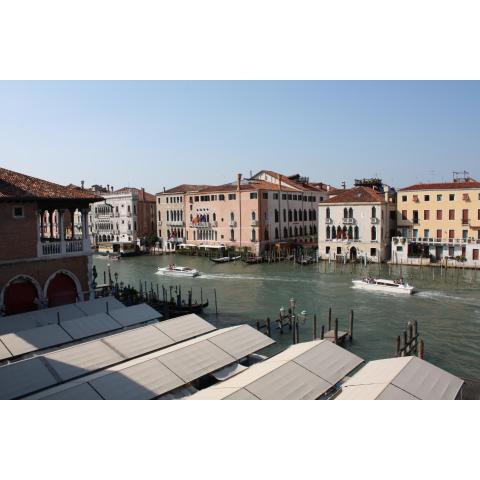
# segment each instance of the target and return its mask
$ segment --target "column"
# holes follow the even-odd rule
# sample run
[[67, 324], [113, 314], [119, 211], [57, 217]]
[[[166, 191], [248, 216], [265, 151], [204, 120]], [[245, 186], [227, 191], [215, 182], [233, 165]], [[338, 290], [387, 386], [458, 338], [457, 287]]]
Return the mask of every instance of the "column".
[[89, 210], [87, 209], [82, 209], [81, 212], [82, 237], [83, 245], [83, 250], [88, 252], [91, 249], [90, 240], [88, 229], [88, 216]]
[[59, 220], [58, 224], [59, 232], [60, 246], [60, 250], [61, 254], [65, 254], [66, 252], [65, 236], [64, 217], [65, 210], [60, 210], [59, 208], [58, 212]]
[[42, 239], [43, 237], [43, 212], [40, 208], [36, 211], [37, 219], [37, 256], [41, 256], [43, 253]]

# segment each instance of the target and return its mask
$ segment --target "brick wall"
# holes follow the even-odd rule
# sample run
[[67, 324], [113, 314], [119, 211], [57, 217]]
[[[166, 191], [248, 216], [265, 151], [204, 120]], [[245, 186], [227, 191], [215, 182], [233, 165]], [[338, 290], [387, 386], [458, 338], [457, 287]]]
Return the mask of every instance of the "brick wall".
[[[0, 204], [0, 260], [10, 260], [20, 258], [28, 258], [37, 256], [37, 223], [36, 214], [37, 204], [33, 202], [15, 203], [7, 202]], [[14, 218], [13, 214], [13, 210], [15, 206], [24, 208], [24, 218]]]

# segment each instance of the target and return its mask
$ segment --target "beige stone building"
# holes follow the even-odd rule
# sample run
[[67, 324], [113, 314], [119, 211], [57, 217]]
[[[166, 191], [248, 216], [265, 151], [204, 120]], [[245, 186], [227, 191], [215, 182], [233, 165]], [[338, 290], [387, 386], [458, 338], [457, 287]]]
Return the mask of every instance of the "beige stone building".
[[392, 261], [400, 263], [427, 263], [444, 261], [452, 265], [476, 266], [480, 264], [479, 254], [480, 246], [480, 183], [468, 178], [457, 181], [441, 183], [418, 184], [403, 188], [398, 193], [397, 214], [398, 232], [392, 243]]
[[355, 188], [342, 190], [335, 190], [330, 198], [319, 204], [319, 252], [319, 258], [323, 260], [342, 261], [357, 261], [382, 262], [387, 260], [390, 252], [390, 238], [395, 225], [395, 194], [386, 186], [383, 192], [369, 187], [360, 186]]

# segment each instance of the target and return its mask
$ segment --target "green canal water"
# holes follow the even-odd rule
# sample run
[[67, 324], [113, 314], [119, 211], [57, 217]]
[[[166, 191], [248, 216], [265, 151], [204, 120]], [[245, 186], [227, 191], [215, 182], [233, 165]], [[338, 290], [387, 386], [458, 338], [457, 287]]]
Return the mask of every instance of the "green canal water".
[[[297, 312], [307, 311], [308, 317], [304, 325], [300, 325], [300, 340], [311, 340], [313, 314], [317, 315], [318, 328], [327, 322], [328, 308], [332, 308], [332, 318], [339, 318], [339, 329], [348, 330], [348, 312], [353, 308], [355, 316], [353, 344], [346, 347], [366, 360], [390, 357], [394, 355], [396, 337], [404, 331], [408, 320], [417, 320], [420, 333], [425, 342], [425, 359], [453, 373], [466, 378], [480, 378], [480, 271], [450, 269], [446, 271], [414, 267], [331, 265], [323, 263], [307, 266], [301, 266], [288, 263], [247, 265], [241, 262], [215, 264], [206, 258], [175, 255], [124, 258], [110, 264], [112, 276], [117, 272], [119, 281], [138, 287], [140, 281], [159, 286], [181, 285], [185, 297], [188, 289], [193, 287], [193, 298], [200, 301], [201, 290], [210, 303], [204, 317], [219, 327], [245, 323], [255, 325], [256, 321], [277, 318], [280, 307], [288, 308], [289, 298], [294, 297], [297, 302]], [[352, 279], [359, 279], [369, 274], [376, 277], [395, 278], [401, 276], [420, 290], [412, 296], [367, 292], [352, 288]], [[172, 263], [196, 268], [203, 273], [200, 277], [180, 279], [156, 275], [157, 268]], [[272, 336], [278, 343], [276, 350], [291, 343], [291, 335], [287, 330], [282, 336], [272, 323]], [[103, 282], [103, 272], [107, 270], [108, 261], [107, 257], [93, 256], [98, 273], [98, 283]], [[218, 317], [215, 316], [214, 289], [217, 293]]]

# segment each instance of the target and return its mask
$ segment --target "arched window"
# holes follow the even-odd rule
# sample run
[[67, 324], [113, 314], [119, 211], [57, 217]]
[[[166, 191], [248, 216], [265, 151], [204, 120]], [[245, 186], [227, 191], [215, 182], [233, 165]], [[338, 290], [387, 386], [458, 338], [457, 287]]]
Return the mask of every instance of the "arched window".
[[354, 229], [354, 239], [357, 240], [359, 239], [359, 230], [358, 226], [355, 226]]
[[292, 237], [293, 236], [293, 232], [292, 227], [289, 227], [289, 236]]
[[348, 218], [348, 210], [345, 206], [344, 211], [343, 217], [345, 218]]
[[295, 222], [298, 221], [298, 216], [296, 208], [294, 211], [294, 220]]
[[299, 235], [302, 236], [303, 236], [303, 229], [300, 225], [299, 230]]
[[231, 229], [230, 232], [230, 240], [233, 241], [234, 241], [234, 229]]
[[255, 229], [252, 229], [251, 236], [252, 234], [251, 238], [252, 242], [256, 242], [256, 233]]
[[216, 213], [213, 213], [212, 216], [213, 221], [216, 221]]
[[231, 212], [230, 215], [230, 220], [233, 221], [234, 221], [235, 217], [233, 212]]
[[292, 220], [292, 210], [289, 210], [288, 213], [288, 221], [291, 222]]
[[295, 225], [294, 232], [294, 236], [297, 237], [298, 237], [298, 229]]
[[336, 239], [337, 237], [336, 232], [336, 228], [334, 227], [332, 227], [331, 236], [332, 239]]
[[284, 227], [284, 238], [288, 238], [288, 231], [286, 227]]
[[313, 220], [316, 220], [316, 210], [313, 210], [312, 213]]
[[330, 209], [331, 208], [327, 207], [326, 212], [326, 218], [329, 219], [330, 219]]
[[337, 238], [341, 239], [342, 237], [342, 230], [340, 226], [338, 226], [337, 229]]
[[286, 209], [283, 209], [283, 221], [286, 222], [287, 220], [287, 218]]
[[344, 226], [342, 232], [342, 238], [345, 239], [347, 238], [347, 228], [348, 227]]
[[[327, 226], [326, 229], [326, 239], [330, 239], [330, 226]], [[310, 234], [312, 233], [310, 230]], [[310, 229], [311, 231], [311, 228]]]
[[265, 229], [264, 234], [264, 239], [265, 241], [269, 241], [269, 234], [268, 229]]
[[277, 226], [275, 229], [275, 239], [278, 239], [279, 237], [279, 231]]
[[275, 222], [278, 223], [279, 221], [279, 212], [276, 208], [275, 210]]
[[256, 212], [254, 211], [252, 211], [251, 216], [252, 221], [255, 221], [256, 219]]
[[348, 231], [348, 239], [351, 239], [349, 240], [353, 239], [353, 230], [352, 226], [349, 226]]
[[303, 210], [299, 210], [298, 214], [299, 216], [299, 221], [302, 221], [302, 216], [303, 218], [302, 211]]
[[304, 216], [303, 214], [304, 221], [307, 221], [307, 212], [308, 211], [304, 210]]
[[215, 241], [217, 241], [217, 231], [214, 232]]
[[347, 218], [353, 218], [353, 209], [351, 206], [349, 209], [349, 217]]
[[376, 228], [377, 227], [373, 226], [371, 228], [371, 240], [374, 241], [376, 240], [377, 236]]
[[374, 205], [372, 208], [372, 218], [376, 218], [376, 208]]

